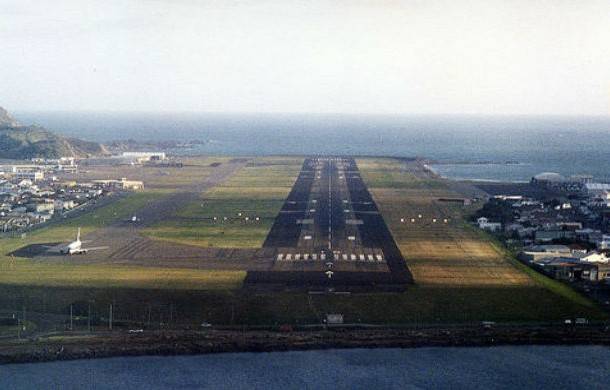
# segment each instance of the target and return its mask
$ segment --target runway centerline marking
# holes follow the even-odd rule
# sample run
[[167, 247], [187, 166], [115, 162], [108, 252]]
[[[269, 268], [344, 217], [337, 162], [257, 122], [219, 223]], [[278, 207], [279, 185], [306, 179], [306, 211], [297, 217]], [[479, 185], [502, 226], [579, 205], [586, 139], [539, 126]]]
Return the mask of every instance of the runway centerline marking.
[[331, 161], [328, 161], [328, 225], [328, 249], [332, 251], [332, 193], [331, 189], [332, 183], [332, 176]]

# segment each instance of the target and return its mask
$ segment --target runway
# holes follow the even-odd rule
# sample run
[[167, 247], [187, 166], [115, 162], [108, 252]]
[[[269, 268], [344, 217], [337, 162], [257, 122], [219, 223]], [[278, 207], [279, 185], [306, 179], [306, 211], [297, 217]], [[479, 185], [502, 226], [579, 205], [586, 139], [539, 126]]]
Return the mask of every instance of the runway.
[[272, 269], [267, 272], [261, 271], [248, 272], [245, 285], [257, 285], [335, 289], [349, 289], [385, 286], [395, 288], [406, 284], [412, 281], [411, 275], [401, 254], [375, 203], [363, 182], [354, 159], [341, 157], [307, 158], [299, 175], [263, 246], [277, 249]]

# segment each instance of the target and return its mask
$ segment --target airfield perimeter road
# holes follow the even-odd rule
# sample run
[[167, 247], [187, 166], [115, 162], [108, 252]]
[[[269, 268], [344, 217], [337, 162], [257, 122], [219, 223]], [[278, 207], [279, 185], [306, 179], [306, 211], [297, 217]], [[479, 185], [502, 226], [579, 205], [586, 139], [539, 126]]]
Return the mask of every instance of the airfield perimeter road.
[[246, 278], [246, 285], [255, 287], [264, 285], [271, 286], [343, 289], [364, 288], [385, 286], [392, 289], [401, 288], [413, 280], [402, 256], [373, 199], [362, 180], [354, 158], [328, 157], [306, 159], [298, 177], [264, 244], [264, 248], [276, 248], [274, 265], [270, 271], [251, 271]]

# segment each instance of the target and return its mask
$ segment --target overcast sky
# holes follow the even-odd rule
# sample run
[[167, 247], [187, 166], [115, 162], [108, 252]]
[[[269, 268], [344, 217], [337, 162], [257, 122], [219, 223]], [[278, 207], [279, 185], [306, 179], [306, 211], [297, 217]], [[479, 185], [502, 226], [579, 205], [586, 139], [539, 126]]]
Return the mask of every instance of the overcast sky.
[[50, 1], [0, 0], [0, 105], [10, 110], [71, 110], [271, 112], [530, 114], [610, 115], [610, 0], [438, 1], [293, 1], [99, 0]]

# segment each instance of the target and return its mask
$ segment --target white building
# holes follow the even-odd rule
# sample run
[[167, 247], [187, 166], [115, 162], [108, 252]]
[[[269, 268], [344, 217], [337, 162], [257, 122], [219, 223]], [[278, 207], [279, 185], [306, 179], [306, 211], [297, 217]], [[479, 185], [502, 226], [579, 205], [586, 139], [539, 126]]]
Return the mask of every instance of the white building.
[[141, 162], [147, 161], [160, 160], [165, 160], [167, 155], [163, 152], [123, 152], [122, 155], [123, 158], [129, 160]]
[[609, 191], [610, 191], [610, 183], [594, 183], [590, 182], [592, 183], [586, 183], [585, 185], [585, 189], [588, 195], [591, 196], [602, 196]]
[[34, 202], [36, 203], [31, 203], [26, 205], [27, 209], [33, 212], [38, 213], [53, 213], [55, 209], [55, 205], [54, 202]]
[[101, 184], [105, 186], [111, 186], [127, 190], [140, 190], [144, 189], [144, 184], [142, 181], [134, 180], [129, 180], [126, 178], [121, 178], [120, 180], [108, 179], [93, 180], [93, 184]]
[[535, 184], [548, 185], [553, 185], [559, 183], [563, 183], [567, 180], [563, 176], [557, 173], [553, 172], [544, 172], [534, 176], [531, 181]]
[[591, 262], [602, 263], [608, 263], [609, 259], [604, 253], [594, 252], [592, 252], [588, 254], [581, 258], [581, 261]]
[[44, 173], [41, 171], [19, 171], [13, 174], [14, 179], [18, 181], [25, 180], [30, 180], [33, 182], [39, 181], [44, 179]]
[[77, 206], [76, 205], [76, 204], [73, 200], [69, 200], [57, 199], [54, 202], [54, 208], [55, 210], [60, 212], [64, 210], [68, 210], [72, 209]]

